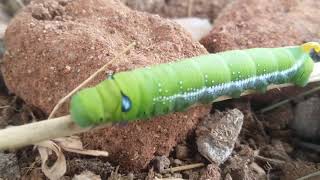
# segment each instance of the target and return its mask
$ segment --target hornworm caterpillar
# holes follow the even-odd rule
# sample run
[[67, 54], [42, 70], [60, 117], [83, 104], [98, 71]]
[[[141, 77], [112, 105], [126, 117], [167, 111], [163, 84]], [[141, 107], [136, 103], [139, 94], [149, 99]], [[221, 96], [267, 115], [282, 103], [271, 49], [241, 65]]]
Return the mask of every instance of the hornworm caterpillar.
[[141, 68], [130, 71], [116, 73], [94, 87], [83, 89], [73, 96], [71, 100], [71, 114], [72, 118], [79, 126], [84, 127], [106, 122], [115, 122], [128, 121], [138, 119], [143, 119], [155, 116], [167, 114], [171, 112], [182, 111], [196, 103], [208, 103], [220, 96], [227, 95], [234, 97], [239, 97], [242, 91], [250, 89], [264, 92], [269, 84], [273, 84], [292, 83], [298, 86], [305, 86], [313, 69], [314, 61], [319, 61], [320, 57], [320, 44], [311, 42], [299, 46], [295, 46], [275, 48], [257, 48], [242, 50], [235, 50], [199, 56], [171, 63], [157, 65], [146, 68]]

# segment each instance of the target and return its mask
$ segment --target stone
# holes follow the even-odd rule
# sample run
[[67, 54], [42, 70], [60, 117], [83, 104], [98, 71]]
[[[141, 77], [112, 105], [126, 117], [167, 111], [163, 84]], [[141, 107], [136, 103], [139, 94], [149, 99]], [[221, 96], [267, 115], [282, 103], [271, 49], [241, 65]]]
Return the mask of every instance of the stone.
[[183, 163], [180, 159], [174, 159], [172, 163], [172, 164], [176, 166], [180, 166], [184, 164]]
[[0, 179], [19, 179], [21, 178], [19, 164], [18, 166], [18, 161], [16, 155], [12, 153], [7, 154], [0, 152]]
[[212, 26], [209, 21], [208, 19], [204, 19], [193, 17], [190, 17], [186, 18], [178, 18], [172, 19], [172, 20], [180, 25], [187, 31], [190, 33], [193, 39], [193, 40], [198, 41], [200, 40], [210, 32], [212, 28]]
[[258, 47], [274, 47], [300, 44], [306, 41], [315, 41], [318, 37], [318, 30], [320, 27], [320, 19], [314, 16], [320, 7], [320, 1], [308, 0], [303, 1], [295, 0], [272, 0], [268, 1], [262, 0], [238, 0], [230, 3], [223, 10], [215, 21], [211, 33], [202, 39], [201, 43], [207, 48], [209, 52], [218, 52], [233, 49], [240, 49]]
[[169, 168], [170, 164], [170, 160], [165, 156], [157, 156], [153, 161], [153, 165], [155, 170], [160, 173], [163, 173], [165, 169]]
[[[136, 42], [136, 47], [108, 67], [108, 72], [117, 72], [162, 63], [171, 62], [183, 58], [195, 56], [208, 53], [200, 43], [193, 41], [189, 33], [185, 32], [181, 26], [155, 15], [131, 10], [120, 2], [115, 0], [34, 0], [17, 14], [8, 27], [5, 36], [5, 40], [7, 49], [1, 67], [7, 87], [10, 91], [23, 99], [26, 103], [36, 107], [49, 114], [58, 100], [62, 98], [131, 43]], [[82, 135], [82, 141], [90, 149], [107, 150], [110, 154], [110, 162], [117, 164], [128, 171], [138, 171], [145, 168], [156, 155], [169, 155], [171, 149], [179, 142], [183, 140], [190, 131], [194, 129], [200, 117], [210, 112], [210, 105], [192, 108], [187, 112], [176, 113], [156, 118], [150, 121], [142, 121], [131, 123], [124, 127], [116, 126], [86, 133]], [[104, 79], [106, 75], [102, 74], [87, 86], [92, 86]], [[57, 115], [63, 115], [68, 114], [68, 101]]]
[[243, 121], [244, 117], [243, 113], [237, 109], [232, 109], [234, 110], [229, 110], [225, 112], [221, 112], [217, 111], [210, 117], [210, 116], [202, 121], [199, 125], [196, 130], [196, 141], [198, 149], [201, 155], [211, 162], [219, 165], [225, 162], [232, 152], [236, 141], [242, 128]]

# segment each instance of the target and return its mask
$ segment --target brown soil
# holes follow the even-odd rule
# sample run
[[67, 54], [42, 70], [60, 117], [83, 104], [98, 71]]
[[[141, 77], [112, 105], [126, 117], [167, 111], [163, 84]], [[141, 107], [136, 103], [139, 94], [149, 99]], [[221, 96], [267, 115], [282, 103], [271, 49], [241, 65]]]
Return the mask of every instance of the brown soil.
[[184, 112], [166, 116], [160, 117], [150, 121], [142, 121], [135, 123], [130, 123], [124, 127], [113, 127], [93, 132], [87, 133], [83, 135], [83, 141], [89, 149], [100, 149], [108, 151], [111, 155], [109, 160], [119, 165], [127, 171], [133, 170], [136, 171], [146, 168], [150, 161], [157, 155], [163, 155], [168, 156], [173, 147], [179, 142], [186, 138], [189, 132], [194, 129], [199, 120], [199, 116], [209, 113], [209, 108], [197, 107], [192, 109], [191, 110], [192, 114], [189, 112], [187, 116]]
[[273, 47], [299, 44], [305, 41], [310, 41], [318, 39], [318, 30], [320, 27], [320, 19], [314, 16], [317, 12], [320, 5], [320, 1], [308, 0], [303, 1], [293, 0], [273, 0], [269, 1], [261, 0], [236, 0], [231, 3], [220, 13], [218, 18], [215, 20], [214, 27], [209, 35], [201, 40], [201, 43], [207, 48], [209, 52], [216, 52], [233, 49], [239, 49], [257, 47]]
[[[103, 0], [87, 1], [83, 0], [73, 1], [62, 0], [58, 1], [51, 0], [47, 1], [36, 0], [15, 16], [11, 22], [5, 34], [6, 51], [2, 68], [4, 79], [10, 91], [20, 97], [28, 103], [35, 106], [48, 113], [52, 110], [54, 105], [63, 97], [103, 65], [110, 60], [132, 42], [136, 42], [137, 46], [121, 59], [114, 63], [108, 68], [109, 73], [132, 69], [149, 65], [168, 62], [181, 58], [194, 56], [208, 52], [197, 42], [193, 42], [190, 36], [179, 26], [169, 21], [156, 16], [131, 10], [120, 3], [112, 0]], [[106, 75], [100, 75], [91, 85], [95, 84], [104, 79]], [[63, 114], [69, 113], [66, 105], [63, 109]]]

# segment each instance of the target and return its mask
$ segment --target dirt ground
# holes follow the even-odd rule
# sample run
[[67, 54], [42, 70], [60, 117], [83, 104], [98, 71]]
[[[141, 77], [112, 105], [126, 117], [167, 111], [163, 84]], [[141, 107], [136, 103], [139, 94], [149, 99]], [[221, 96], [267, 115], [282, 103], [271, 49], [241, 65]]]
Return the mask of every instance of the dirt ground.
[[[138, 179], [216, 179], [231, 180], [254, 179], [276, 179], [293, 180], [320, 171], [320, 95], [319, 91], [308, 93], [312, 89], [319, 87], [320, 83], [314, 83], [302, 88], [292, 87], [273, 90], [264, 94], [255, 95], [214, 103], [209, 107], [196, 108], [187, 114], [178, 114], [160, 118], [153, 122], [140, 122], [128, 125], [123, 128], [115, 127], [81, 135], [86, 148], [109, 151], [112, 157], [102, 158], [82, 155], [75, 153], [65, 152], [67, 171], [61, 179], [121, 179], [125, 180]], [[123, 42], [129, 37], [141, 41], [138, 48], [142, 54], [131, 54], [133, 61], [127, 67], [121, 66], [121, 68], [128, 69], [141, 66], [148, 57], [153, 57], [153, 63], [161, 63], [158, 56], [169, 59], [185, 57], [230, 49], [264, 46], [279, 46], [285, 44], [290, 45], [320, 38], [318, 28], [320, 21], [315, 17], [311, 17], [309, 12], [316, 12], [320, 7], [320, 3], [316, 0], [307, 0], [303, 2], [296, 0], [267, 1], [263, 0], [256, 1], [252, 0], [207, 1], [199, 0], [189, 1], [195, 3], [194, 10], [188, 12], [189, 4], [184, 1], [154, 1], [144, 0], [131, 2], [122, 0], [131, 8], [161, 15], [156, 17], [129, 11], [132, 21], [122, 20], [130, 26], [144, 27], [142, 22], [146, 19], [152, 24], [151, 18], [161, 21], [164, 32], [151, 28], [133, 38], [130, 32], [111, 37], [123, 40], [111, 39], [117, 45], [124, 46]], [[197, 145], [198, 127], [206, 121], [216, 121], [225, 113], [233, 109], [238, 109], [243, 115], [243, 123], [240, 133], [234, 140], [232, 151], [226, 160], [222, 163], [212, 162], [198, 152]], [[45, 102], [34, 101], [26, 102], [6, 88], [5, 81], [0, 82], [0, 128], [25, 124], [46, 118], [49, 111], [52, 107], [51, 101]], [[41, 170], [41, 161], [38, 151], [29, 146], [18, 150], [0, 152], [0, 179], [48, 179]], [[199, 42], [194, 42], [190, 46], [183, 43], [191, 43], [190, 37], [177, 26], [162, 20], [162, 18], [189, 16], [210, 18], [210, 22], [214, 22], [212, 31]], [[0, 8], [5, 18], [10, 19], [21, 6], [14, 3], [2, 0]], [[41, 56], [35, 51], [31, 58], [27, 55], [33, 50], [29, 49], [20, 56], [27, 56], [25, 63], [34, 58], [32, 66], [12, 64], [5, 67], [14, 67], [18, 71], [23, 71], [24, 66], [34, 68]], [[24, 89], [17, 90], [21, 96], [36, 97], [25, 82]], [[122, 11], [111, 11], [106, 12], [102, 11], [100, 15], [115, 14], [121, 20]], [[71, 19], [82, 16], [73, 11], [66, 8], [65, 12], [72, 12]], [[158, 47], [142, 48], [152, 42], [159, 42]], [[77, 32], [82, 30], [80, 26], [81, 22], [73, 27]], [[166, 44], [161, 38], [170, 38], [171, 45]], [[284, 100], [290, 100], [278, 106], [270, 106]], [[13, 83], [18, 87], [24, 83], [18, 84], [23, 80], [17, 80]], [[88, 72], [84, 72], [76, 81], [83, 79]], [[110, 37], [102, 33], [104, 39], [98, 42], [103, 42]], [[96, 51], [82, 51], [96, 56]], [[49, 157], [49, 164], [53, 162], [57, 157]], [[87, 46], [80, 46], [84, 49], [91, 49], [89, 42]], [[108, 51], [110, 54], [114, 47], [108, 46]], [[158, 32], [157, 37], [151, 38], [154, 32]], [[163, 52], [167, 47], [168, 51], [176, 50], [177, 52]], [[63, 68], [56, 72], [66, 73]], [[76, 52], [78, 47], [74, 46], [72, 50]], [[47, 44], [43, 43], [45, 48], [51, 47]], [[307, 179], [320, 179], [319, 176]], [[68, 3], [73, 0], [59, 1]], [[120, 28], [125, 29], [125, 26], [114, 26]], [[43, 81], [49, 88], [50, 83]], [[202, 13], [200, 7], [206, 7]], [[171, 37], [165, 33], [174, 33]], [[6, 74], [18, 74], [13, 71]], [[12, 36], [10, 41], [17, 41]], [[172, 120], [176, 122], [174, 125], [170, 124]], [[9, 20], [0, 23], [8, 24]], [[79, 40], [78, 45], [85, 42]], [[146, 58], [139, 62], [140, 57]], [[185, 169], [188, 165], [195, 166]], [[111, 1], [117, 4], [121, 1]], [[25, 47], [22, 42], [19, 47]], [[67, 87], [61, 89], [67, 92]], [[65, 81], [64, 86], [70, 85]], [[181, 8], [174, 12], [174, 8]], [[141, 31], [139, 27], [134, 31]], [[59, 55], [52, 55], [54, 59]], [[157, 52], [162, 55], [153, 55]], [[69, 76], [75, 77], [77, 73]], [[16, 75], [9, 76], [21, 78]], [[79, 66], [82, 71], [87, 71]], [[19, 49], [15, 53], [19, 55]], [[73, 39], [69, 42], [78, 41]], [[45, 51], [49, 54], [53, 52]], [[93, 71], [95, 67], [88, 71]]]

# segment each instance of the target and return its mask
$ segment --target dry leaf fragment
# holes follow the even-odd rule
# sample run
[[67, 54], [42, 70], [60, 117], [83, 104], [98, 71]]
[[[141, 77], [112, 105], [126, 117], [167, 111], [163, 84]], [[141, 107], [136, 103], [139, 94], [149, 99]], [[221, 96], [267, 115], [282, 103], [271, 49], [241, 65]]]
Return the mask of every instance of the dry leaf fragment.
[[[41, 167], [43, 172], [48, 178], [53, 180], [61, 178], [65, 173], [66, 171], [66, 162], [65, 157], [61, 149], [65, 150], [66, 151], [85, 155], [96, 156], [105, 156], [105, 157], [109, 155], [108, 152], [104, 151], [92, 150], [87, 150], [83, 149], [83, 145], [79, 137], [77, 136], [69, 136], [71, 137], [60, 138], [44, 141], [37, 144], [36, 145], [40, 154], [41, 159], [42, 163]], [[49, 167], [47, 165], [48, 156], [52, 154], [53, 151], [56, 154], [57, 158], [56, 162], [54, 162], [53, 166]]]
[[[42, 162], [41, 168], [44, 174], [51, 180], [55, 180], [59, 179], [65, 174], [66, 170], [66, 162], [65, 157], [61, 150], [61, 149], [57, 144], [52, 141], [48, 140], [49, 141], [44, 141], [37, 144], [39, 153], [41, 158]], [[57, 158], [56, 162], [50, 167], [48, 167], [47, 162], [49, 155], [53, 154], [52, 153], [52, 151], [56, 154]]]
[[71, 136], [69, 137], [61, 138], [57, 138], [53, 140], [55, 142], [63, 149], [66, 151], [80, 154], [94, 156], [102, 156], [106, 157], [109, 156], [108, 152], [104, 151], [92, 150], [87, 150], [83, 149], [83, 145], [80, 139], [80, 137], [76, 136]]

